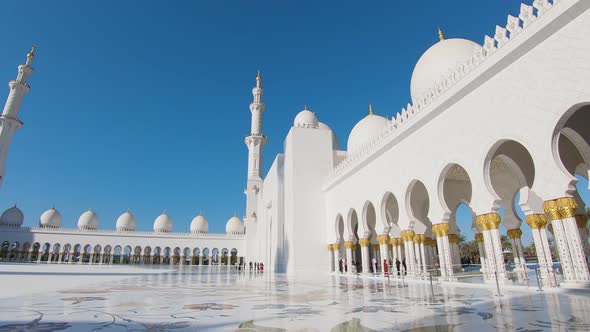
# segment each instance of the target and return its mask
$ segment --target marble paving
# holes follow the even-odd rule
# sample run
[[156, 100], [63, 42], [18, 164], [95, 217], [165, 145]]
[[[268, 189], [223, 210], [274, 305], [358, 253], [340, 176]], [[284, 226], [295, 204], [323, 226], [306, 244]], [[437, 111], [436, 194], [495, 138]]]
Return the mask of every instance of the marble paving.
[[[228, 272], [225, 267], [221, 270], [195, 267], [183, 267], [134, 275], [128, 273], [103, 281], [98, 273], [92, 282], [68, 286], [68, 280], [77, 280], [78, 274], [65, 268], [60, 277], [63, 285], [57, 288], [47, 283], [47, 290], [13, 297], [0, 296], [0, 331], [253, 331], [552, 331], [590, 331], [590, 296], [586, 294], [524, 291], [509, 291], [498, 297], [493, 289], [476, 289], [424, 284], [409, 284], [398, 281], [376, 280], [324, 275], [289, 277], [278, 275]], [[18, 277], [9, 284], [3, 282], [2, 289], [13, 287], [26, 287], [30, 280], [19, 282]], [[35, 282], [44, 283], [43, 275]]]

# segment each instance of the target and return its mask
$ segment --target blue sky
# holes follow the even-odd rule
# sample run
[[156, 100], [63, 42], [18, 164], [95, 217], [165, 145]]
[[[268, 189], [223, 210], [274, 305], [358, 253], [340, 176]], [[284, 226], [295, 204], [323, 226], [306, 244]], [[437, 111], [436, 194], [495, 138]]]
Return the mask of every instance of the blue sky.
[[[174, 230], [187, 232], [190, 221], [200, 210], [209, 219], [211, 232], [222, 232], [227, 219], [235, 213], [243, 215], [247, 152], [243, 139], [249, 130], [251, 91], [257, 69], [262, 68], [266, 108], [264, 130], [270, 140], [265, 150], [265, 171], [282, 147], [283, 140], [297, 112], [306, 104], [334, 129], [343, 144], [354, 124], [365, 115], [370, 101], [378, 114], [391, 116], [409, 102], [409, 82], [414, 64], [422, 53], [438, 40], [436, 29], [442, 27], [447, 37], [469, 38], [481, 44], [485, 34], [494, 34], [495, 24], [505, 25], [507, 14], [518, 15], [519, 1], [445, 1], [140, 1], [36, 1], [3, 3], [0, 19], [5, 27], [0, 62], [0, 82], [14, 79], [16, 70], [33, 42], [39, 45], [34, 65], [36, 71], [30, 82], [33, 91], [26, 97], [20, 116], [26, 125], [16, 135], [9, 154], [6, 177], [0, 192], [1, 210], [16, 201], [25, 213], [25, 225], [35, 225], [41, 212], [55, 204], [64, 217], [63, 227], [74, 227], [78, 216], [90, 207], [99, 213], [102, 229], [113, 229], [116, 218], [129, 207], [137, 217], [139, 230], [151, 230], [153, 220], [165, 209], [175, 221]], [[0, 95], [3, 103], [8, 92], [7, 87]]]

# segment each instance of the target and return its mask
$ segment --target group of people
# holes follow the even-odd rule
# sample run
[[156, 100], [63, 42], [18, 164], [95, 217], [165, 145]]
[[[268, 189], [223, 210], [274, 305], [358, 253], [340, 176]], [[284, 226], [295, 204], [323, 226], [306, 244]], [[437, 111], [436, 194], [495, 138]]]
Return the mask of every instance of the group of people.
[[[401, 262], [398, 258], [396, 258], [395, 265], [398, 277], [403, 271], [403, 275], [407, 275], [407, 267], [406, 262], [404, 257]], [[338, 268], [340, 273], [347, 273], [349, 268], [347, 260], [340, 258], [338, 261]], [[384, 259], [382, 267], [383, 267], [383, 273], [387, 275], [394, 272], [389, 270], [392, 266], [392, 261]], [[361, 273], [361, 265], [359, 261], [355, 261], [353, 260], [350, 268], [354, 268], [353, 273]], [[377, 262], [376, 258], [372, 258], [371, 273], [377, 273]], [[250, 263], [251, 269], [252, 267], [252, 263]]]
[[264, 269], [264, 264], [261, 262], [254, 262], [254, 264], [251, 260], [249, 263], [249, 270], [251, 271], [262, 272]]

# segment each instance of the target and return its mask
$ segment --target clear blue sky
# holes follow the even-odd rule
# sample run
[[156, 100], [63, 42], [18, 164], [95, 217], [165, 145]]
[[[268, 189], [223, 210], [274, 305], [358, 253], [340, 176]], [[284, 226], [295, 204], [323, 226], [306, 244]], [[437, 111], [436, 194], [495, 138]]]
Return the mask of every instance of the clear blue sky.
[[[4, 26], [3, 49], [0, 55], [0, 82], [15, 79], [16, 70], [33, 42], [39, 45], [34, 65], [36, 71], [30, 82], [32, 90], [25, 100], [20, 116], [26, 125], [16, 135], [9, 154], [6, 177], [0, 192], [1, 210], [17, 201], [25, 214], [25, 225], [36, 225], [41, 212], [55, 204], [64, 217], [63, 227], [74, 227], [79, 214], [92, 207], [99, 215], [102, 229], [113, 229], [117, 216], [129, 208], [137, 217], [139, 230], [151, 230], [153, 220], [165, 209], [173, 217], [175, 231], [187, 231], [191, 219], [200, 211], [209, 219], [211, 232], [223, 232], [226, 220], [234, 214], [243, 215], [247, 152], [243, 140], [249, 129], [251, 93], [257, 68], [262, 67], [266, 107], [264, 131], [270, 139], [265, 151], [265, 171], [281, 148], [294, 116], [307, 104], [335, 131], [343, 144], [354, 124], [366, 114], [369, 101], [379, 114], [392, 116], [409, 102], [409, 83], [413, 66], [421, 54], [438, 39], [436, 30], [440, 25], [448, 37], [463, 37], [482, 43], [485, 34], [493, 35], [496, 24], [505, 25], [507, 14], [518, 15], [519, 1], [368, 1], [265, 1], [32, 1], [3, 3], [0, 19]], [[0, 95], [3, 104], [9, 89], [5, 88]]]

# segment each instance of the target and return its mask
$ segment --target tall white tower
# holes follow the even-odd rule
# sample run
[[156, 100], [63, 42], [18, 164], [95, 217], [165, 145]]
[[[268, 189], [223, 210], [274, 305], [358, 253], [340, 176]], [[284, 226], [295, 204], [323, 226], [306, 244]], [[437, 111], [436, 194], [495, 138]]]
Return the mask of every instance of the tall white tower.
[[35, 46], [27, 55], [25, 64], [18, 65], [18, 71], [17, 78], [9, 82], [9, 87], [10, 91], [3, 111], [0, 117], [0, 184], [2, 183], [5, 173], [5, 166], [7, 155], [14, 133], [23, 126], [23, 122], [18, 119], [18, 115], [23, 98], [29, 91], [30, 87], [27, 82], [28, 78], [32, 75], [33, 71], [31, 63], [34, 58]]
[[251, 117], [251, 133], [244, 139], [249, 151], [247, 185], [245, 192], [247, 197], [245, 223], [251, 222], [255, 222], [257, 218], [257, 205], [258, 195], [262, 187], [261, 167], [262, 165], [262, 150], [267, 141], [267, 137], [262, 134], [262, 117], [266, 107], [262, 101], [263, 93], [263, 89], [261, 85], [260, 69], [256, 78], [256, 86], [252, 89], [253, 101], [250, 105]]

